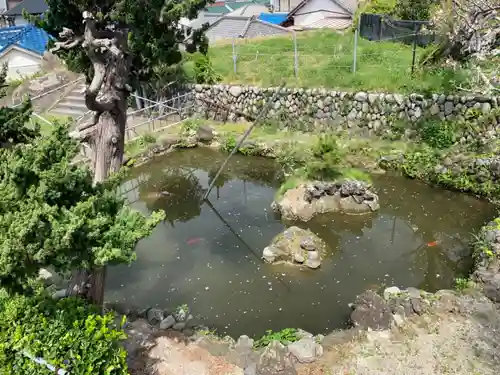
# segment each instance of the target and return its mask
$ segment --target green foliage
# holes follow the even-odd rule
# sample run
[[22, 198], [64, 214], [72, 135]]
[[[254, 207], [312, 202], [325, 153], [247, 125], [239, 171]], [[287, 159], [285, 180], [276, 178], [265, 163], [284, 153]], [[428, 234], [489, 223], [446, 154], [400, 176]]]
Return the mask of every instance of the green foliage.
[[398, 0], [395, 9], [394, 9], [396, 17], [405, 20], [430, 20], [432, 15], [433, 10], [440, 4], [440, 0]]
[[156, 142], [156, 137], [152, 134], [147, 133], [142, 135], [138, 138], [134, 140], [130, 141], [125, 144], [125, 154], [130, 158], [134, 157], [143, 152], [147, 150], [149, 146], [150, 146]]
[[454, 282], [454, 286], [456, 290], [462, 292], [473, 287], [474, 285], [473, 281], [468, 278], [458, 277], [460, 278], [455, 278]]
[[343, 179], [348, 180], [354, 180], [363, 181], [371, 184], [372, 182], [371, 176], [367, 173], [366, 172], [359, 169], [353, 168], [345, 168], [340, 171]]
[[56, 301], [50, 298], [7, 295], [3, 292], [0, 301], [0, 375], [48, 375], [54, 372], [24, 356], [23, 351], [34, 357], [41, 358], [58, 368], [67, 370], [72, 375], [128, 375], [125, 350], [119, 345], [119, 341], [125, 338], [125, 334], [120, 330], [113, 327], [113, 315], [100, 315], [98, 309], [88, 305], [81, 299], [69, 298]]
[[237, 142], [236, 138], [232, 135], [231, 135], [224, 139], [224, 140], [220, 147], [221, 151], [227, 152], [229, 153], [236, 147], [237, 143]]
[[281, 145], [280, 146], [276, 154], [276, 160], [278, 164], [279, 164], [285, 175], [289, 175], [293, 174], [296, 170], [304, 166], [307, 156], [305, 150], [299, 150], [297, 143], [288, 142]]
[[374, 14], [393, 15], [396, 9], [396, 5], [398, 0], [365, 0], [364, 2], [360, 3], [355, 13], [353, 21], [353, 27], [357, 27], [361, 14], [365, 13]]
[[220, 74], [216, 72], [213, 66], [209, 57], [202, 54], [198, 53], [194, 55], [194, 70], [195, 82], [199, 84], [215, 84], [219, 82], [222, 78]]
[[442, 121], [439, 119], [430, 119], [420, 122], [418, 125], [417, 131], [422, 140], [431, 147], [439, 149], [444, 149], [452, 146], [457, 140], [457, 132], [458, 128], [455, 122], [447, 121]]
[[306, 162], [305, 169], [305, 173], [308, 179], [334, 179], [340, 176], [340, 173], [338, 167], [342, 159], [343, 154], [338, 144], [338, 141], [336, 137], [330, 134], [328, 134], [319, 136], [317, 143], [312, 148], [312, 158]]
[[[131, 81], [136, 82], [145, 82], [155, 75], [154, 68], [161, 64], [170, 66], [178, 63], [183, 59], [178, 45], [185, 40], [184, 32], [178, 26], [178, 22], [181, 17], [196, 18], [197, 13], [206, 6], [208, 0], [151, 0], [146, 3], [139, 0], [119, 0], [115, 1], [101, 0], [46, 0], [49, 10], [36, 21], [37, 25], [44, 29], [57, 39], [63, 27], [73, 30], [76, 35], [83, 35], [84, 27], [82, 20], [82, 12], [89, 11], [95, 15], [98, 21], [97, 26], [101, 31], [107, 26], [112, 26], [119, 30], [126, 30], [131, 63]], [[71, 69], [85, 72], [89, 77], [92, 73], [90, 61], [83, 48], [79, 47], [69, 51], [61, 51], [57, 54], [66, 61]], [[193, 51], [198, 46], [202, 46], [201, 51], [206, 52], [207, 42], [202, 33], [195, 32], [189, 50]]]
[[265, 335], [255, 341], [254, 346], [255, 348], [259, 348], [264, 347], [268, 345], [273, 341], [280, 341], [282, 344], [286, 345], [293, 342], [299, 340], [297, 329], [293, 328], [286, 328], [274, 333], [272, 330], [267, 330]]
[[[30, 119], [32, 111], [31, 102], [29, 101], [24, 101], [20, 106], [15, 108], [7, 107], [0, 108], [0, 148], [9, 146], [20, 143], [25, 143], [30, 141], [40, 134], [40, 127], [36, 124], [30, 127], [26, 126]], [[0, 70], [0, 87], [2, 87], [0, 94], [0, 97], [4, 97], [5, 93], [4, 89], [7, 72], [7, 67], [5, 64]]]
[[114, 190], [119, 182], [119, 174], [102, 184], [93, 185], [91, 172], [72, 163], [78, 149], [76, 142], [69, 137], [67, 125], [58, 124], [50, 136], [37, 138], [30, 144], [22, 144], [9, 149], [0, 149], [0, 283], [6, 288], [16, 291], [26, 289], [30, 280], [36, 277], [40, 268], [51, 266], [57, 271], [63, 272], [78, 268], [90, 269], [104, 265], [133, 261], [135, 244], [142, 238], [150, 234], [155, 225], [162, 219], [164, 213], [156, 213], [148, 218], [126, 206], [124, 200], [116, 195]]
[[184, 134], [197, 131], [200, 125], [199, 121], [198, 121], [194, 119], [188, 119], [184, 121], [181, 126], [181, 132]]

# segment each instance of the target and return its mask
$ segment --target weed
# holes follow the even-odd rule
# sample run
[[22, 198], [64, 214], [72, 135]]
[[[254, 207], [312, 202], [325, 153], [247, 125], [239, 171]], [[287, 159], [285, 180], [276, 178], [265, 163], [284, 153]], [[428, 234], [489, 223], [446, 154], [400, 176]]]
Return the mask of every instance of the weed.
[[237, 140], [236, 139], [233, 135], [229, 135], [223, 142], [220, 147], [221, 151], [227, 152], [229, 153], [235, 148], [237, 144]]
[[461, 291], [462, 292], [474, 286], [474, 285], [473, 281], [467, 278], [466, 278], [458, 277], [460, 278], [455, 278], [454, 282], [454, 286], [457, 291]]
[[450, 121], [442, 121], [439, 119], [431, 120], [427, 119], [422, 121], [417, 128], [418, 134], [425, 143], [434, 148], [443, 149], [450, 147], [457, 141], [457, 127], [455, 123]]
[[343, 179], [354, 180], [363, 181], [371, 184], [372, 180], [371, 181], [371, 176], [367, 173], [359, 169], [353, 168], [346, 168], [340, 170]]
[[255, 348], [259, 348], [264, 347], [271, 343], [273, 341], [279, 341], [283, 344], [286, 345], [292, 342], [299, 340], [297, 333], [297, 329], [293, 328], [286, 328], [278, 332], [274, 332], [271, 330], [267, 330], [265, 335], [264, 335], [259, 339], [255, 341], [254, 346]]
[[276, 160], [282, 169], [285, 175], [289, 175], [293, 174], [295, 170], [304, 166], [306, 158], [305, 152], [300, 151], [296, 142], [288, 142], [282, 144], [276, 154]]
[[338, 143], [338, 139], [334, 136], [329, 134], [319, 136], [317, 143], [312, 148], [312, 158], [306, 162], [305, 171], [307, 178], [312, 179], [334, 179], [340, 177], [339, 165], [344, 155], [343, 154]]
[[200, 125], [199, 121], [195, 119], [188, 119], [184, 121], [181, 126], [181, 134], [185, 134], [197, 131]]

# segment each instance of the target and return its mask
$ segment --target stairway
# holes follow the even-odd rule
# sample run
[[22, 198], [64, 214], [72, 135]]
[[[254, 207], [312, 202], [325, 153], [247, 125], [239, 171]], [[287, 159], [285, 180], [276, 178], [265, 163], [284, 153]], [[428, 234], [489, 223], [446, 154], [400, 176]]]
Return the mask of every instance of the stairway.
[[64, 97], [49, 111], [55, 115], [67, 116], [75, 118], [84, 115], [88, 110], [86, 106], [85, 101], [84, 93], [86, 88], [84, 82], [79, 83]]

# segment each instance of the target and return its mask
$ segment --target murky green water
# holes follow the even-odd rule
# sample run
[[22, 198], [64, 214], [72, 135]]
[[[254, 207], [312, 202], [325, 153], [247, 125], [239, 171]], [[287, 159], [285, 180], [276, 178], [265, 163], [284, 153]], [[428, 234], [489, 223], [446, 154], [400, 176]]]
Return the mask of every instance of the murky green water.
[[284, 227], [269, 208], [279, 183], [273, 162], [267, 159], [235, 156], [209, 197], [210, 203], [202, 203], [203, 194], [225, 155], [205, 149], [183, 151], [164, 156], [134, 171], [134, 175], [122, 188], [134, 207], [144, 212], [164, 209], [168, 218], [156, 228], [152, 235], [137, 246], [138, 259], [130, 266], [118, 266], [109, 271], [107, 299], [111, 301], [124, 301], [136, 306], [174, 307], [185, 303], [192, 307], [194, 313], [204, 318], [201, 322], [234, 336], [245, 334], [260, 336], [267, 328], [277, 330], [288, 327], [300, 327], [314, 333], [326, 332], [345, 325], [349, 312], [348, 304], [365, 289], [384, 285], [413, 286], [431, 291], [451, 286], [454, 278], [470, 269], [468, 242], [474, 232], [495, 215], [494, 206], [467, 195], [452, 193], [399, 177], [374, 176], [374, 184], [380, 196], [381, 211], [367, 216], [334, 215], [315, 220], [305, 225], [322, 237], [334, 251], [324, 260], [319, 270], [302, 270], [297, 267], [265, 265], [260, 259], [262, 250]]

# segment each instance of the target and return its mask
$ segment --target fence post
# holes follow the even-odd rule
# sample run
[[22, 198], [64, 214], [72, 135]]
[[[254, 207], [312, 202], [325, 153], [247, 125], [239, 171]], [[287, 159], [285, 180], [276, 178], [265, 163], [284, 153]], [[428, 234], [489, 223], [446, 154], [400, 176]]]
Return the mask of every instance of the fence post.
[[295, 78], [298, 79], [298, 68], [299, 70], [298, 61], [298, 55], [297, 42], [296, 33], [294, 30], [293, 34], [294, 40], [294, 68]]
[[412, 66], [411, 73], [413, 74], [415, 69], [416, 55], [417, 43], [419, 31], [420, 28], [418, 24], [416, 23], [415, 22], [414, 31], [413, 49], [412, 52]]
[[353, 73], [356, 73], [357, 65], [357, 54], [358, 40], [359, 34], [360, 22], [358, 22], [358, 24], [355, 30], [354, 36], [354, 40], [353, 59], [353, 64], [352, 69]]
[[237, 72], [237, 58], [235, 48], [235, 40], [233, 37], [232, 42], [232, 51], [233, 65], [233, 69], [235, 75]]

